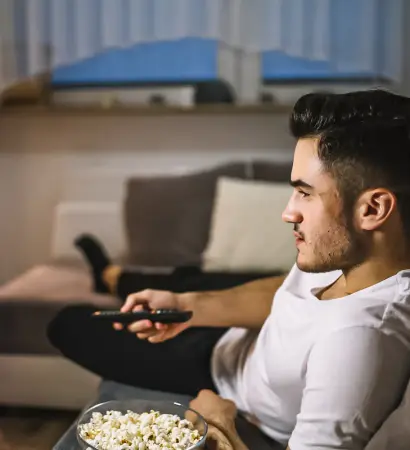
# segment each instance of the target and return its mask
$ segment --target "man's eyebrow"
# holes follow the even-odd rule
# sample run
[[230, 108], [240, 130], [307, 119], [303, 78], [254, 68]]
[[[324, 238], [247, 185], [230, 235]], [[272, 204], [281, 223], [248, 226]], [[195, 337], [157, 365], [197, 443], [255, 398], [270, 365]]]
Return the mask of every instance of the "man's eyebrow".
[[309, 189], [313, 189], [313, 186], [310, 185], [304, 181], [300, 179], [296, 179], [298, 180], [290, 180], [290, 184], [291, 186], [296, 188], [297, 187], [301, 187]]

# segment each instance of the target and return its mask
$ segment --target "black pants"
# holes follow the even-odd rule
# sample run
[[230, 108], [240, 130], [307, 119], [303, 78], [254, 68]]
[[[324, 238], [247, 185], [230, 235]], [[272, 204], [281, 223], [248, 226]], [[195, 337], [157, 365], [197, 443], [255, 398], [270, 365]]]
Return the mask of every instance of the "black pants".
[[[210, 363], [212, 351], [216, 343], [227, 329], [221, 328], [198, 328], [188, 329], [173, 339], [159, 344], [151, 344], [126, 331], [115, 331], [110, 324], [93, 320], [90, 316], [96, 309], [87, 305], [65, 307], [51, 322], [48, 329], [49, 340], [63, 355], [89, 370], [104, 378], [134, 386], [195, 396], [199, 390], [206, 388], [216, 390], [210, 372]], [[130, 293], [147, 288], [170, 290], [176, 292], [225, 289], [271, 274], [204, 274], [194, 269], [180, 269], [169, 275], [145, 275], [134, 272], [124, 272], [119, 279], [118, 294], [123, 300]]]
[[126, 270], [121, 273], [117, 285], [117, 295], [124, 301], [129, 294], [135, 292], [148, 288], [163, 290], [168, 290], [172, 292], [183, 292], [204, 291], [221, 290], [240, 285], [253, 280], [279, 275], [281, 273], [239, 273], [203, 272], [197, 267], [186, 266], [177, 268], [171, 274], [144, 274], [136, 271]]

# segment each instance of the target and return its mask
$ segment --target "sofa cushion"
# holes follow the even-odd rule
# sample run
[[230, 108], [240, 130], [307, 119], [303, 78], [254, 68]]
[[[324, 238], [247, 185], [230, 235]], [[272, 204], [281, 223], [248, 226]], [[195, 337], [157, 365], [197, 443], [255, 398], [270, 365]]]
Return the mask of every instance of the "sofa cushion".
[[100, 308], [118, 308], [119, 300], [111, 296], [92, 292], [92, 279], [86, 270], [76, 267], [53, 265], [40, 265], [34, 267], [26, 272], [0, 287], [0, 328], [1, 332], [0, 345], [0, 353], [13, 354], [55, 354], [59, 353], [49, 343], [46, 335], [47, 325], [60, 309], [70, 304], [87, 303], [92, 304]]
[[282, 183], [269, 183], [258, 181], [235, 180], [223, 177], [218, 182], [217, 193], [213, 213], [210, 240], [203, 257], [203, 266], [205, 271], [252, 272], [260, 272], [288, 271], [295, 262], [296, 252], [291, 226], [282, 221], [281, 214], [287, 203], [292, 192], [292, 187]]
[[235, 178], [246, 178], [246, 167], [244, 163], [232, 163], [185, 175], [160, 176], [156, 177], [135, 177], [128, 180], [126, 192], [125, 211], [125, 224], [129, 250], [129, 263], [143, 266], [166, 266], [199, 265], [201, 261], [201, 255], [207, 243], [212, 210], [217, 179], [221, 176], [229, 176]]
[[289, 183], [292, 166], [292, 162], [265, 161], [261, 160], [256, 160], [252, 162], [252, 179], [262, 181], [281, 183]]
[[390, 415], [373, 437], [367, 446], [365, 450], [407, 450], [410, 446], [410, 380], [406, 390], [406, 391], [400, 404]]

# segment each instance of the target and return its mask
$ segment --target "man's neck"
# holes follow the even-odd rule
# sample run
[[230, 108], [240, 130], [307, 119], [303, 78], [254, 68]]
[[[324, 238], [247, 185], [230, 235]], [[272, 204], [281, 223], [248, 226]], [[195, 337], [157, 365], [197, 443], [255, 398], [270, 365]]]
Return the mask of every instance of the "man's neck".
[[371, 258], [365, 262], [347, 271], [343, 271], [343, 275], [339, 280], [345, 291], [346, 295], [352, 294], [363, 289], [367, 288], [395, 275], [402, 270], [410, 269], [410, 258], [391, 260], [387, 258]]
[[330, 300], [347, 296], [376, 284], [390, 277], [396, 275], [400, 270], [410, 269], [410, 262], [398, 264], [391, 264], [391, 265], [373, 260], [369, 260], [364, 263], [349, 270], [344, 272], [334, 283], [318, 292], [316, 295], [319, 300]]

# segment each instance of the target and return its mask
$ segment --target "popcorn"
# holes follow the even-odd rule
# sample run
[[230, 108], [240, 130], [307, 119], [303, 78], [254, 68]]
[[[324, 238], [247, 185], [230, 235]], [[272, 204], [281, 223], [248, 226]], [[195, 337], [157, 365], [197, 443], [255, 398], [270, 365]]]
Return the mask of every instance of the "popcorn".
[[89, 422], [79, 426], [79, 434], [86, 443], [99, 450], [186, 450], [199, 442], [203, 438], [190, 421], [181, 418], [177, 415], [165, 414], [152, 410], [148, 413], [138, 414], [128, 410], [124, 415], [118, 411], [109, 410], [105, 414], [94, 412]]

